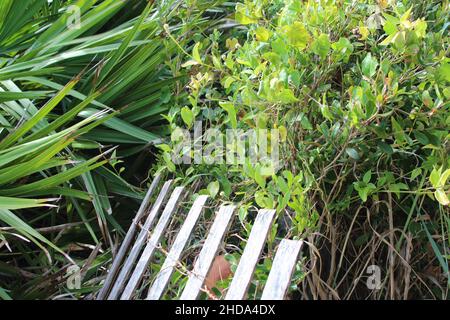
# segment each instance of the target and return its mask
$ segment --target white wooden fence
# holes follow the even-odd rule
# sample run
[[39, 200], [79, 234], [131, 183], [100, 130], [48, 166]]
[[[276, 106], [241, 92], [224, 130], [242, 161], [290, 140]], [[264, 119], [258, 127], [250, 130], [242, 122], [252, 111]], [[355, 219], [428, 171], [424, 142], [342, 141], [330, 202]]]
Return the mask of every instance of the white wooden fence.
[[[185, 192], [184, 187], [175, 187], [170, 195], [173, 180], [165, 181], [156, 199], [152, 205], [150, 201], [160, 182], [160, 177], [156, 176], [149, 189], [112, 263], [102, 288], [97, 295], [97, 299], [102, 300], [127, 300], [139, 298], [137, 291], [148, 268], [150, 262], [158, 246], [171, 219], [176, 212]], [[265, 245], [266, 239], [275, 216], [275, 210], [262, 209], [258, 212], [244, 250], [225, 296], [225, 300], [240, 300], [245, 299], [255, 269]], [[204, 287], [204, 281], [233, 219], [236, 209], [235, 205], [224, 205], [219, 208], [201, 250], [190, 271], [184, 290], [180, 296], [180, 300], [196, 300]], [[161, 299], [168, 285], [171, 277], [207, 202], [208, 197], [203, 195], [197, 198], [192, 205], [170, 249], [160, 270], [156, 275], [146, 295], [146, 299], [151, 300]], [[302, 241], [283, 239], [279, 245], [261, 297], [264, 300], [280, 300], [284, 298], [290, 283], [302, 245]]]

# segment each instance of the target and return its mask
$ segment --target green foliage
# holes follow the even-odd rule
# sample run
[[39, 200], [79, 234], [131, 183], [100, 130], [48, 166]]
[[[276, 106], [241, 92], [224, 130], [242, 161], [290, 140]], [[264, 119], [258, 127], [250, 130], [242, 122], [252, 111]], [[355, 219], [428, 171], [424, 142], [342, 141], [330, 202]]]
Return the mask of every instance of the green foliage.
[[[275, 172], [267, 169], [265, 163], [254, 165], [245, 160], [243, 165], [204, 164], [176, 167], [177, 174], [190, 181], [201, 175], [205, 184], [218, 181], [222, 191], [231, 183], [233, 191], [220, 193], [223, 200], [239, 202], [244, 208], [257, 207], [276, 208], [280, 217], [289, 217], [292, 224], [288, 229], [295, 237], [305, 237], [319, 231], [332, 241], [334, 265], [325, 267], [336, 273], [323, 280], [330, 286], [347, 283], [336, 291], [340, 297], [356, 296], [350, 276], [358, 277], [357, 271], [348, 262], [358, 258], [363, 266], [365, 262], [384, 264], [388, 248], [396, 248], [395, 256], [404, 255], [406, 236], [422, 249], [429, 242], [432, 246], [432, 264], [441, 269], [441, 288], [424, 293], [418, 288], [408, 296], [444, 297], [448, 283], [448, 221], [449, 129], [449, 114], [448, 1], [359, 1], [350, 3], [339, 1], [269, 1], [260, 0], [237, 3], [235, 17], [240, 27], [227, 33], [215, 32], [195, 41], [198, 54], [195, 66], [187, 62], [182, 66], [192, 73], [188, 101], [198, 120], [217, 129], [236, 128], [246, 130], [261, 128], [269, 129], [280, 128], [282, 169]], [[182, 123], [178, 115], [180, 109], [177, 105], [171, 111], [170, 125], [172, 131], [178, 126], [190, 127], [181, 108]], [[424, 255], [414, 253], [410, 265], [422, 266], [428, 262]], [[366, 294], [381, 297], [389, 291], [396, 297], [406, 289], [392, 289]], [[251, 224], [251, 216], [245, 208], [238, 214], [243, 225]], [[360, 245], [370, 242], [373, 247], [384, 247], [371, 255]], [[328, 240], [316, 238], [316, 247], [331, 246]], [[378, 236], [391, 233], [388, 247]], [[173, 146], [169, 146], [163, 157], [168, 158]], [[169, 166], [163, 161], [160, 170]], [[362, 216], [367, 209], [367, 220]], [[347, 251], [350, 245], [355, 252]]]

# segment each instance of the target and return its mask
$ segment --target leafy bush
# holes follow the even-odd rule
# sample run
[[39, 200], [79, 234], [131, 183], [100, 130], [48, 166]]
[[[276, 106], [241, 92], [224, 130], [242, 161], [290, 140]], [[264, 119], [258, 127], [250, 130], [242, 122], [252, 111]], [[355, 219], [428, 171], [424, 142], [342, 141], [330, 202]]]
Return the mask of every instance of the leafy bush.
[[[269, 242], [270, 248], [277, 237], [291, 236], [309, 239], [309, 255], [302, 265], [307, 278], [294, 288], [310, 298], [446, 298], [449, 284], [448, 253], [450, 218], [448, 209], [449, 143], [449, 96], [450, 68], [448, 54], [448, 1], [246, 1], [236, 4], [235, 19], [239, 25], [226, 33], [213, 32], [192, 42], [183, 65], [192, 75], [188, 88], [189, 96], [171, 109], [167, 117], [172, 131], [172, 143], [161, 145], [160, 170], [168, 170], [190, 182], [201, 177], [205, 188], [198, 193], [208, 193], [222, 201], [234, 201], [240, 203], [239, 220], [245, 226], [250, 226], [253, 206], [277, 209], [278, 219]], [[215, 138], [222, 139], [226, 128], [249, 129], [279, 129], [282, 167], [276, 174], [263, 164], [254, 166], [247, 159], [243, 165], [210, 164], [176, 165], [171, 156], [184, 153], [179, 148], [179, 127], [191, 129], [195, 119], [208, 128], [218, 128], [223, 133]], [[375, 264], [382, 268], [382, 290], [368, 290], [365, 284], [367, 266]], [[257, 276], [254, 285], [264, 281], [264, 276]], [[265, 257], [270, 262], [271, 252]], [[189, 151], [185, 156], [194, 158]]]

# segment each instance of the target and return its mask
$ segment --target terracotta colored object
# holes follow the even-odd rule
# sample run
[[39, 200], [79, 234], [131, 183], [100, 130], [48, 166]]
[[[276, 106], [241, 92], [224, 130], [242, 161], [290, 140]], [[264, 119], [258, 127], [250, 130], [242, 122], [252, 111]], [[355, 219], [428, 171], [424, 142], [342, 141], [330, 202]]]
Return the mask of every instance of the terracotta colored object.
[[229, 262], [227, 261], [223, 255], [218, 255], [220, 256], [216, 256], [205, 280], [205, 284], [208, 290], [210, 290], [216, 286], [217, 282], [228, 278], [231, 274], [231, 266]]

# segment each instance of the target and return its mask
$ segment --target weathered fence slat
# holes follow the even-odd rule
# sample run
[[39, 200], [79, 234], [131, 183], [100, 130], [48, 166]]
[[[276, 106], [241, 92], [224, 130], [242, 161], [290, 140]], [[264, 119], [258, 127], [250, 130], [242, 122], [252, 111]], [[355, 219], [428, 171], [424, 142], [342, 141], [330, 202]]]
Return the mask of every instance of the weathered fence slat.
[[298, 256], [303, 242], [300, 240], [293, 240], [283, 239], [280, 243], [273, 262], [261, 299], [262, 300], [283, 300], [291, 280], [292, 274], [294, 272]]
[[158, 197], [155, 202], [146, 220], [144, 225], [141, 230], [136, 241], [132, 248], [128, 257], [127, 257], [108, 298], [108, 300], [113, 300], [117, 299], [122, 290], [124, 285], [136, 259], [140, 252], [147, 237], [150, 228], [166, 198], [168, 194], [169, 189], [172, 183], [172, 180], [168, 180], [170, 181], [165, 182]]
[[135, 217], [129, 228], [123, 241], [117, 254], [114, 258], [111, 266], [108, 272], [104, 283], [98, 295], [97, 299], [101, 300], [105, 299], [113, 282], [118, 271], [121, 263], [136, 233], [137, 225], [147, 211], [150, 199], [159, 183], [161, 176], [157, 175], [153, 180], [147, 192]]
[[245, 296], [255, 268], [260, 256], [272, 222], [275, 215], [275, 210], [263, 209], [259, 211], [254, 223], [248, 240], [229, 288], [225, 298], [225, 300], [243, 300]]
[[195, 263], [180, 299], [181, 300], [195, 300], [197, 297], [201, 289], [205, 279], [221, 243], [231, 221], [235, 208], [234, 204], [227, 206], [222, 206], [219, 210], [203, 246], [203, 247]]
[[197, 221], [201, 213], [208, 196], [204, 195], [200, 195], [194, 202], [171, 248], [162, 266], [160, 271], [157, 275], [148, 293], [147, 300], [158, 300], [164, 292], [170, 280], [173, 270], [177, 263]]
[[157, 224], [153, 230], [152, 234], [141, 256], [138, 261], [134, 270], [124, 290], [120, 299], [123, 300], [129, 300], [132, 296], [143, 276], [157, 246], [172, 215], [176, 210], [179, 204], [178, 201], [185, 187], [176, 187], [173, 192]]

